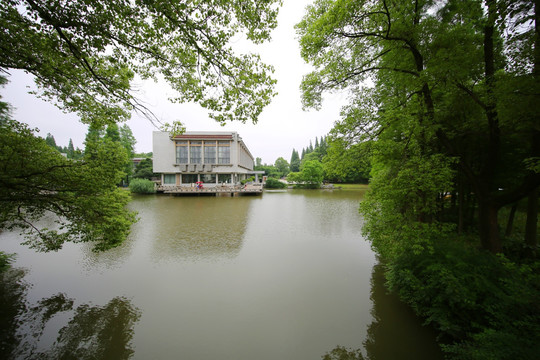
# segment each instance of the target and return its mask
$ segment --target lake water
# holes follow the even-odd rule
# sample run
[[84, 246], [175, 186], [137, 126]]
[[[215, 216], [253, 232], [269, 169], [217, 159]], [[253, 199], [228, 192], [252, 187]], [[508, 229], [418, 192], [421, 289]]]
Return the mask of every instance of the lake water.
[[136, 196], [129, 206], [139, 213], [139, 222], [134, 225], [129, 239], [120, 247], [104, 253], [92, 253], [90, 244], [69, 244], [57, 253], [37, 253], [20, 245], [21, 237], [12, 233], [0, 233], [0, 250], [17, 253], [14, 270], [5, 275], [2, 284], [2, 355], [17, 354], [14, 358], [44, 358], [166, 359], [319, 359], [338, 346], [361, 350], [365, 359], [442, 359], [433, 332], [421, 326], [421, 321], [406, 307], [384, 289], [382, 270], [368, 242], [361, 236], [362, 220], [357, 207], [364, 193], [360, 191], [308, 191], [291, 190], [283, 192], [265, 192], [263, 196], [226, 198], [202, 197]]

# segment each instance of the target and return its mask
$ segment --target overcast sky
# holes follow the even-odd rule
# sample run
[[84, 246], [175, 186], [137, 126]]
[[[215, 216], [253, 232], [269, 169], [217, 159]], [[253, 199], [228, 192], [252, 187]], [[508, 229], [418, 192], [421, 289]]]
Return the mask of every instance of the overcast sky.
[[[261, 46], [253, 47], [252, 52], [259, 52], [263, 61], [275, 67], [274, 77], [279, 81], [276, 87], [278, 94], [260, 116], [259, 122], [255, 125], [232, 122], [223, 127], [209, 118], [206, 111], [196, 104], [171, 104], [166, 99], [174, 93], [167, 86], [151, 82], [134, 84], [139, 90], [139, 96], [162, 122], [181, 121], [189, 131], [238, 131], [254, 157], [261, 157], [263, 163], [273, 164], [278, 157], [283, 157], [289, 162], [293, 148], [299, 151], [309, 145], [309, 141], [327, 134], [339, 116], [340, 107], [345, 103], [345, 96], [338, 94], [325, 97], [321, 111], [303, 111], [301, 107], [299, 86], [303, 75], [309, 72], [310, 68], [301, 58], [294, 25], [300, 21], [304, 14], [304, 8], [314, 0], [284, 0], [278, 20], [278, 26], [272, 34], [272, 41]], [[63, 113], [53, 106], [27, 93], [34, 87], [32, 77], [22, 72], [11, 71], [10, 82], [1, 92], [4, 100], [14, 106], [14, 118], [40, 130], [39, 135], [43, 137], [50, 132], [54, 137], [58, 145], [67, 146], [71, 137], [76, 147], [83, 148], [83, 143], [87, 129], [86, 125], [80, 123], [76, 115]], [[152, 131], [156, 130], [147, 119], [134, 114], [128, 123], [137, 141], [136, 152], [152, 152]]]

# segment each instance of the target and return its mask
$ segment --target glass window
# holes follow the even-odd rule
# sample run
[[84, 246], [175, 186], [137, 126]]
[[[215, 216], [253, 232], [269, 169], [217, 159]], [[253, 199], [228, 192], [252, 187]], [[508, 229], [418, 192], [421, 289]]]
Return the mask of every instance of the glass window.
[[176, 149], [176, 163], [179, 164], [187, 164], [188, 162], [188, 147], [186, 146], [177, 146]]
[[216, 164], [216, 142], [206, 142], [205, 140], [204, 147], [204, 163], [207, 164]]
[[171, 185], [175, 185], [176, 183], [176, 178], [175, 174], [164, 174], [164, 184]]
[[193, 164], [202, 164], [202, 141], [191, 141], [190, 144], [190, 163]]
[[205, 183], [216, 183], [216, 174], [201, 174], [201, 181]]
[[226, 141], [220, 141], [218, 145], [218, 163], [221, 164], [230, 164], [230, 142]]
[[198, 180], [197, 174], [182, 174], [182, 183], [185, 184], [196, 183]]
[[219, 174], [218, 177], [218, 182], [221, 183], [225, 183], [230, 184], [232, 183], [232, 179], [231, 174]]

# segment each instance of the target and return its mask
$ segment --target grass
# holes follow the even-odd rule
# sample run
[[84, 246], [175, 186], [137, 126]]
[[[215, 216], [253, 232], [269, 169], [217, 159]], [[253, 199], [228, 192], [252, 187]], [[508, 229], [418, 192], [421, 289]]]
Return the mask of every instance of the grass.
[[369, 185], [365, 184], [339, 184], [335, 183], [334, 186], [336, 187], [340, 187], [345, 190], [367, 190], [369, 187]]

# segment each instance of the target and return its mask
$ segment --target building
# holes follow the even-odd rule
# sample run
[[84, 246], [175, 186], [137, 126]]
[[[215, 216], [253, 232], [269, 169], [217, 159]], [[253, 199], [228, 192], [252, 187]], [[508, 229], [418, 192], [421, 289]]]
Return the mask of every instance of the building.
[[255, 183], [259, 182], [258, 175], [264, 172], [254, 171], [254, 159], [241, 137], [235, 132], [187, 132], [181, 135], [171, 136], [169, 132], [153, 131], [153, 172], [161, 175], [161, 187], [178, 189], [195, 187], [197, 183], [202, 183], [205, 188], [229, 186], [233, 187], [240, 184], [242, 180], [255, 176]]

